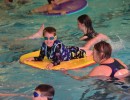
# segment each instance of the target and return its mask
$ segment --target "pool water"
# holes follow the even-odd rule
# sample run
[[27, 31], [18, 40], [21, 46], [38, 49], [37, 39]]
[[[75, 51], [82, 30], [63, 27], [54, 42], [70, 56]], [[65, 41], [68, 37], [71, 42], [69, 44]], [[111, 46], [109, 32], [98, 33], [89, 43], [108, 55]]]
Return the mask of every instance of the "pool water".
[[[44, 0], [32, 0], [32, 2], [24, 5], [15, 5], [10, 8], [5, 7], [2, 0], [0, 0], [1, 4], [0, 5], [0, 93], [15, 93], [26, 94], [31, 96], [35, 87], [40, 84], [44, 83], [53, 85], [56, 91], [55, 95], [54, 100], [129, 100], [130, 93], [129, 89], [122, 89], [121, 86], [111, 83], [103, 81], [100, 81], [96, 79], [89, 79], [82, 81], [78, 81], [71, 78], [65, 75], [59, 71], [43, 70], [32, 68], [28, 66], [19, 63], [19, 57], [22, 55], [39, 49], [42, 43], [42, 39], [29, 40], [21, 41], [16, 40], [16, 39], [28, 36], [36, 32], [40, 27], [43, 23], [47, 26], [54, 26], [57, 30], [57, 34], [59, 39], [63, 41], [64, 44], [69, 45], [81, 46], [86, 43], [82, 41], [78, 41], [80, 36], [82, 36], [82, 32], [78, 30], [77, 25], [77, 16], [84, 14], [88, 14], [91, 18], [93, 22], [94, 27], [97, 32], [103, 33], [109, 36], [113, 42], [115, 51], [113, 51], [113, 57], [121, 59], [125, 64], [130, 65], [130, 38], [130, 0], [88, 0], [88, 7], [81, 11], [77, 13], [69, 15], [61, 16], [46, 16], [41, 14], [33, 15], [28, 14], [29, 10], [36, 7], [40, 6], [43, 4], [48, 3]], [[87, 74], [95, 65], [82, 69], [68, 72], [73, 74], [81, 76]], [[31, 100], [28, 98], [16, 96], [11, 97], [0, 97], [0, 100]], [[129, 80], [127, 84], [129, 86]]]

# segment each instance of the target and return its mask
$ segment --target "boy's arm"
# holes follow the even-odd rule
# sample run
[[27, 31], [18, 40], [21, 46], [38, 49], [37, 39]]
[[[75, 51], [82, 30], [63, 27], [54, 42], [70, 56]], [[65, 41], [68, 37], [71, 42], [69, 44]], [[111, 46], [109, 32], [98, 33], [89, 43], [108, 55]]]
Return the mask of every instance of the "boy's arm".
[[52, 64], [55, 66], [60, 64], [61, 60], [61, 53], [60, 48], [61, 50], [61, 44], [58, 44], [56, 47], [52, 61]]
[[45, 51], [41, 49], [43, 48], [41, 47], [40, 53], [38, 57], [34, 57], [34, 60], [37, 61], [42, 61], [43, 60], [45, 55]]

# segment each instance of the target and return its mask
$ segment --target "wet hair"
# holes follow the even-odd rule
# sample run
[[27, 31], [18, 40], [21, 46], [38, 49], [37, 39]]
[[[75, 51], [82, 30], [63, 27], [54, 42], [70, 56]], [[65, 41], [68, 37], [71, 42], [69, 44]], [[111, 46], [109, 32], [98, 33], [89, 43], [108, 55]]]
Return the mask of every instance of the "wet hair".
[[94, 45], [94, 49], [96, 50], [100, 57], [100, 59], [105, 59], [103, 58], [107, 59], [111, 57], [112, 49], [110, 44], [104, 41], [100, 41], [102, 42], [98, 42], [98, 43]]
[[[46, 84], [42, 84], [38, 85], [35, 89], [35, 90], [40, 92], [45, 96], [52, 96], [53, 97], [55, 93], [55, 92], [54, 88], [50, 85]], [[48, 100], [53, 100], [53, 98], [48, 98]]]
[[29, 0], [18, 0], [17, 3], [20, 4], [24, 4], [29, 3]]
[[9, 2], [13, 2], [13, 0], [9, 0]]
[[48, 0], [48, 3], [51, 4], [51, 1], [55, 1], [53, 0]]
[[84, 14], [80, 16], [79, 15], [78, 19], [77, 19], [80, 23], [85, 25], [87, 29], [87, 33], [94, 33], [95, 31], [93, 28], [91, 19], [88, 15]]
[[52, 27], [46, 27], [43, 31], [43, 38], [46, 32], [47, 32], [51, 34], [55, 34], [53, 35], [56, 36], [56, 29]]

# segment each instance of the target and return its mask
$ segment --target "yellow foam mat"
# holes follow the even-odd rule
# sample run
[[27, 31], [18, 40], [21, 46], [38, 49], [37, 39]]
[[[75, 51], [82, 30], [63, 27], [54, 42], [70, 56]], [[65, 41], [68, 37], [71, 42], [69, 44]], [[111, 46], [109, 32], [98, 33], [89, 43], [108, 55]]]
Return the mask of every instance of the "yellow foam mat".
[[[92, 56], [88, 56], [88, 57], [78, 59], [74, 59], [69, 61], [64, 61], [60, 63], [60, 65], [55, 66], [52, 68], [50, 69], [53, 70], [59, 70], [63, 69], [68, 70], [81, 68], [91, 66], [89, 65], [95, 64], [95, 63]], [[25, 59], [31, 57], [35, 57], [39, 56], [40, 51], [36, 51], [34, 52], [30, 52], [32, 53], [25, 54], [20, 57], [20, 62], [24, 64], [28, 65], [35, 68], [43, 69], [47, 70], [46, 66], [50, 63], [50, 60], [46, 59], [48, 58], [46, 57], [45, 56], [43, 61], [24, 61]]]

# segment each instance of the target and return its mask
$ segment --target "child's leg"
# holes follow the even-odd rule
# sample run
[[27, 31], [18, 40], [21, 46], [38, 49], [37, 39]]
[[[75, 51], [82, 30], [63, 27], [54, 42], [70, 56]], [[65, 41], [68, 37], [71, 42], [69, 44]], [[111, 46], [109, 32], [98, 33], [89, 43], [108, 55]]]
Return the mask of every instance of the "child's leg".
[[69, 47], [71, 54], [71, 58], [73, 59], [82, 58], [86, 56], [86, 52], [84, 50], [80, 49], [79, 48], [79, 47], [78, 47], [73, 46]]

